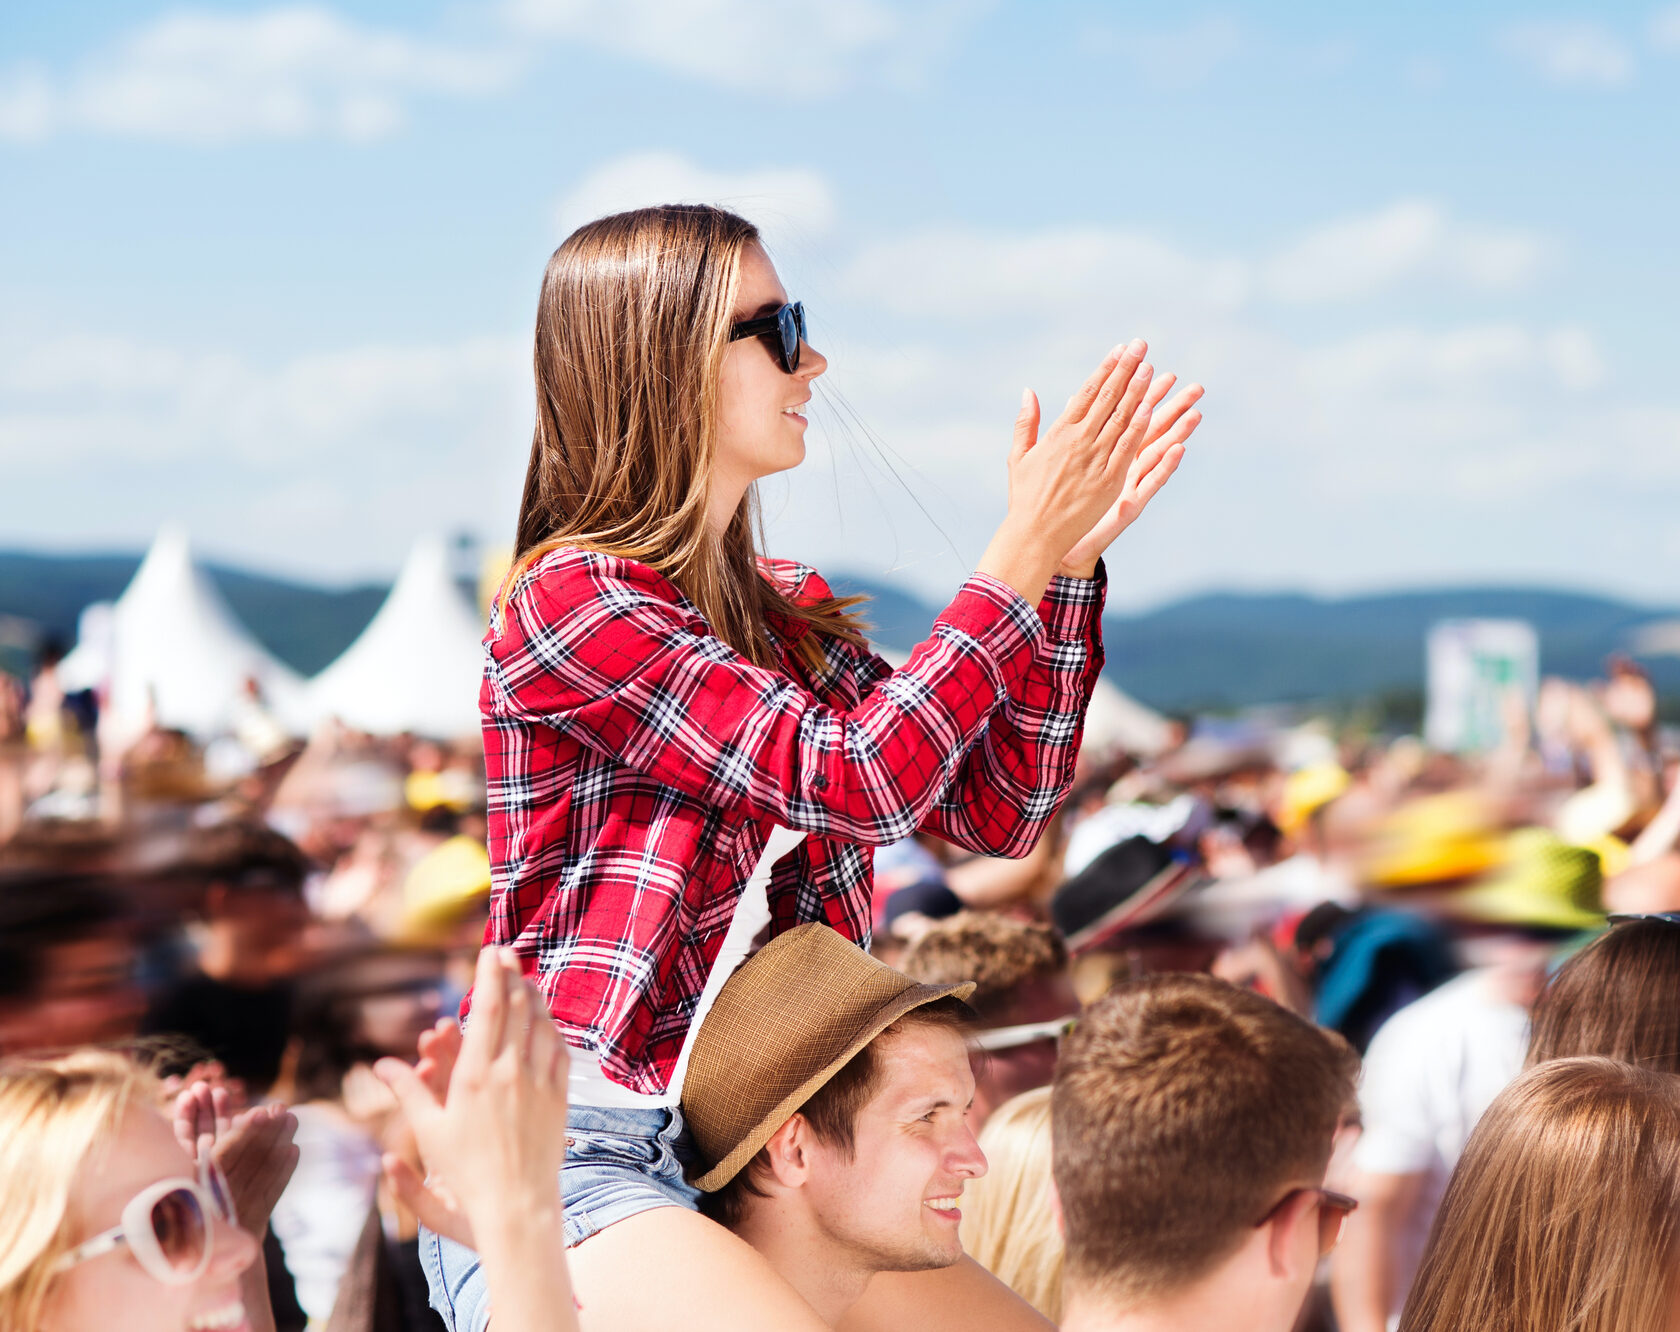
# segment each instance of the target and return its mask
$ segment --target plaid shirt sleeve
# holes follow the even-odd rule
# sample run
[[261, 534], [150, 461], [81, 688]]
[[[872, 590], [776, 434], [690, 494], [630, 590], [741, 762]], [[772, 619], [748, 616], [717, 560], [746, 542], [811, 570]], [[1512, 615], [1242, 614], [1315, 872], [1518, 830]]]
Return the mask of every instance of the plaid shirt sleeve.
[[569, 551], [536, 567], [509, 599], [507, 615], [491, 635], [485, 681], [498, 712], [544, 723], [654, 780], [730, 815], [771, 817], [791, 828], [867, 845], [887, 844], [909, 834], [929, 815], [1000, 704], [1047, 668], [1039, 661], [1048, 626], [1023, 599], [999, 581], [978, 574], [966, 583], [904, 668], [874, 683], [855, 708], [828, 707], [780, 671], [757, 668], [716, 637], [670, 583], [644, 564], [592, 553]]
[[1106, 593], [1106, 573], [1100, 564], [1094, 579], [1054, 578], [1037, 610], [1045, 632], [1036, 645], [1032, 665], [992, 717], [923, 825], [926, 830], [968, 850], [995, 856], [1020, 857], [1030, 853], [1071, 788], [1087, 709], [1104, 660], [1100, 621]]
[[[1032, 663], [991, 717], [953, 775], [953, 779], [920, 828], [975, 853], [1018, 858], [1030, 852], [1061, 805], [1072, 782], [1086, 714], [1104, 659], [1100, 625], [1106, 591], [1106, 570], [1099, 561], [1095, 578], [1054, 577], [1037, 610], [1044, 633], [1036, 643]], [[892, 669], [874, 657], [864, 676], [865, 685]]]

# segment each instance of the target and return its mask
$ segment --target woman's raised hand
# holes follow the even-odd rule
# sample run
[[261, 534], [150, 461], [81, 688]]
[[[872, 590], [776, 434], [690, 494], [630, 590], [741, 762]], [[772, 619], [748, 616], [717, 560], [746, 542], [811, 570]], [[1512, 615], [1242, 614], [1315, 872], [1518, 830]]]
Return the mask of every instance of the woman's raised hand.
[[461, 1042], [422, 1038], [422, 1066], [415, 1069], [393, 1058], [379, 1061], [374, 1070], [393, 1090], [415, 1133], [431, 1181], [423, 1183], [406, 1163], [388, 1156], [384, 1166], [398, 1194], [430, 1228], [466, 1242], [484, 1242], [486, 1224], [558, 1225], [561, 1209], [558, 1176], [564, 1157], [568, 1058], [563, 1040], [550, 1018], [540, 992], [523, 978], [511, 950], [487, 948], [480, 954], [475, 979], [473, 1017]]
[[1205, 393], [1201, 384], [1190, 384], [1162, 409], [1161, 404], [1176, 382], [1176, 374], [1168, 373], [1153, 379], [1139, 415], [1148, 414], [1148, 426], [1141, 445], [1132, 459], [1121, 497], [1063, 559], [1060, 572], [1078, 577], [1093, 577], [1096, 562], [1119, 535], [1132, 523], [1175, 472], [1185, 453], [1185, 443], [1200, 423], [1203, 415], [1194, 406]]
[[1009, 460], [1010, 492], [1008, 513], [978, 567], [1008, 583], [1030, 601], [1038, 601], [1053, 574], [1064, 567], [1070, 554], [1093, 534], [1122, 501], [1132, 468], [1147, 437], [1152, 410], [1146, 399], [1153, 371], [1144, 359], [1147, 348], [1142, 339], [1112, 350], [1041, 439], [1038, 434], [1040, 411], [1035, 394], [1025, 392]]

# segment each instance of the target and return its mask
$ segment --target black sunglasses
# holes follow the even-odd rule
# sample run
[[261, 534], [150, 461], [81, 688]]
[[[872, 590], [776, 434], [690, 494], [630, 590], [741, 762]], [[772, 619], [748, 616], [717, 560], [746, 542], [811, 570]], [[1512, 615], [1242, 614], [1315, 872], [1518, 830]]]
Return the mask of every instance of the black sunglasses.
[[750, 337], [765, 337], [775, 351], [782, 369], [791, 375], [798, 369], [802, 342], [807, 337], [804, 308], [800, 301], [784, 305], [771, 315], [735, 323], [731, 328], [730, 342]]
[[1680, 912], [1631, 912], [1627, 913], [1611, 913], [1606, 919], [1611, 926], [1639, 921], [1652, 920], [1672, 925], [1680, 925]]

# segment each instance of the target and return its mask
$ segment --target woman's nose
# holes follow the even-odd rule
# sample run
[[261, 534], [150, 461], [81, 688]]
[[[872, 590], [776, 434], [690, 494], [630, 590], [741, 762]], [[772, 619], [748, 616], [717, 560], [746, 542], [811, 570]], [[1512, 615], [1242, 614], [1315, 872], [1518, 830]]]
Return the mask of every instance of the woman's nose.
[[802, 341], [799, 366], [795, 373], [796, 377], [806, 382], [813, 380], [825, 371], [828, 363], [825, 357], [807, 341]]

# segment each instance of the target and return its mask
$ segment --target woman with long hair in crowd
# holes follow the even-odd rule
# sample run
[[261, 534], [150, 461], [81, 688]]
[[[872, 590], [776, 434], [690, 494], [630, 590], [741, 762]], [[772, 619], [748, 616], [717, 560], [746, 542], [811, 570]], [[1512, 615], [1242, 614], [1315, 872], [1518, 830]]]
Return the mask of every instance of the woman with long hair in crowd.
[[1607, 1058], [1579, 1057], [1547, 1061], [1527, 1070], [1499, 1096], [1476, 1126], [1450, 1181], [1400, 1322], [1400, 1332], [1530, 1332], [1537, 1328], [1574, 1332], [1676, 1332], [1680, 1327], [1680, 1078]]
[[[1170, 477], [1198, 420], [1193, 387], [1159, 410], [1172, 378], [1152, 379], [1141, 341], [1114, 349], [1040, 438], [1038, 400], [1025, 393], [1008, 459], [1009, 510], [975, 571], [901, 670], [869, 654], [854, 608], [809, 568], [760, 556], [755, 482], [801, 462], [813, 383], [827, 368], [749, 222], [719, 208], [670, 205], [611, 216], [580, 227], [551, 257], [539, 297], [534, 357], [537, 417], [511, 569], [492, 614], [482, 695], [494, 888], [487, 943], [514, 947], [571, 1046], [566, 1224], [586, 1325], [629, 1328], [817, 1328], [816, 1316], [750, 1247], [701, 1215], [684, 1175], [680, 1092], [690, 1041], [714, 996], [759, 935], [821, 920], [862, 944], [869, 939], [871, 849], [922, 829], [980, 853], [1019, 856], [1032, 847], [1069, 787], [1085, 710], [1101, 664], [1102, 553]], [[1007, 1295], [981, 1268], [970, 1265], [886, 1283], [897, 1324], [946, 1325], [977, 1283]], [[430, 1248], [433, 1301], [460, 1332], [484, 1326], [484, 1291], [472, 1253], [438, 1239]]]
[[1672, 1074], [1680, 1074], [1680, 917], [1649, 916], [1613, 917], [1611, 928], [1568, 960], [1551, 976], [1533, 1007], [1527, 1065], [1531, 1067], [1549, 1060], [1580, 1055], [1601, 1055]]

